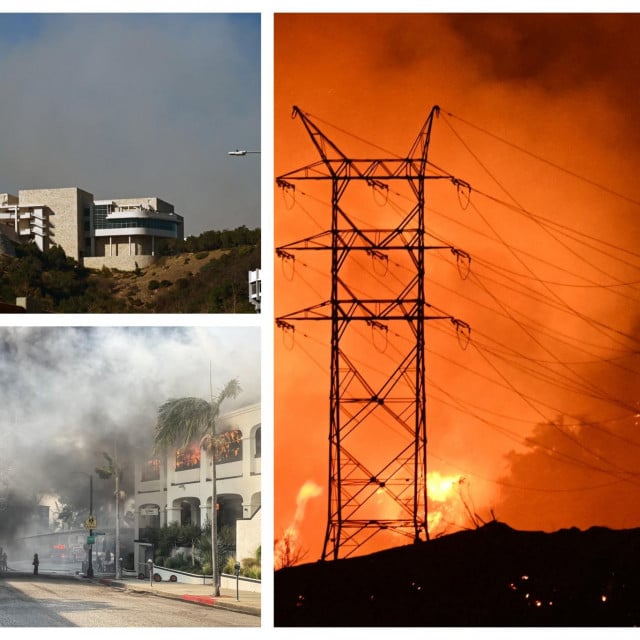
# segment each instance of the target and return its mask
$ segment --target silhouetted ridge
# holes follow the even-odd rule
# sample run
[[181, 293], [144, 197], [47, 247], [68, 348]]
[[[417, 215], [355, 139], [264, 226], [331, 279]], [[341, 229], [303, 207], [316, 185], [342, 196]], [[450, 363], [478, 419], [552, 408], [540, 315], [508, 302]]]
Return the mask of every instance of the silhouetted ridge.
[[584, 531], [572, 527], [549, 533], [538, 531], [517, 531], [503, 523], [494, 521], [474, 530], [461, 531], [424, 542], [391, 549], [364, 556], [331, 562], [321, 562], [283, 569], [275, 573], [275, 625], [280, 626], [634, 626], [640, 622], [640, 529], [616, 530], [596, 526]]

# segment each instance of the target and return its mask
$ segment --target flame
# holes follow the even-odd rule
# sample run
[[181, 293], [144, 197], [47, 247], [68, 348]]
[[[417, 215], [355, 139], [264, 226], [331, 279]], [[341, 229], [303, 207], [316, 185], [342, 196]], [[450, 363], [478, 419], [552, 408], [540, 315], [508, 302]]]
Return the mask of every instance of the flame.
[[306, 481], [299, 490], [296, 501], [297, 508], [296, 511], [295, 520], [302, 520], [306, 505], [309, 499], [320, 496], [322, 493], [322, 488], [312, 481]]
[[443, 533], [448, 526], [462, 523], [466, 516], [459, 489], [465, 478], [459, 475], [444, 475], [437, 471], [427, 472], [427, 491], [429, 502], [427, 518], [427, 525], [430, 532]]
[[304, 518], [304, 514], [308, 501], [312, 498], [320, 496], [322, 493], [322, 488], [312, 481], [306, 481], [299, 489], [296, 500], [296, 511], [293, 519], [290, 525], [286, 528], [285, 534], [294, 539], [297, 538], [299, 531], [299, 527]]
[[437, 471], [427, 473], [427, 486], [429, 499], [433, 502], [444, 503], [452, 499], [456, 487], [463, 481], [463, 477], [459, 475], [443, 476]]
[[276, 542], [276, 551], [275, 549], [276, 562], [282, 567], [289, 566], [301, 559], [300, 554], [300, 550], [298, 542], [300, 525], [304, 518], [305, 509], [309, 500], [322, 495], [322, 488], [312, 481], [307, 481], [299, 488], [296, 500], [296, 509], [294, 517], [292, 521], [285, 531], [281, 539]]
[[[466, 481], [462, 475], [448, 475], [442, 474], [438, 471], [427, 472], [427, 491], [429, 503], [427, 518], [429, 531], [438, 534], [444, 533], [446, 529], [453, 526], [458, 527], [464, 524], [468, 517], [460, 486]], [[296, 499], [296, 510], [292, 520], [280, 539], [276, 541], [275, 550], [275, 559], [278, 567], [282, 568], [296, 564], [302, 559], [302, 551], [299, 544], [300, 528], [305, 516], [305, 511], [309, 500], [321, 496], [323, 491], [321, 487], [309, 479], [299, 488]]]

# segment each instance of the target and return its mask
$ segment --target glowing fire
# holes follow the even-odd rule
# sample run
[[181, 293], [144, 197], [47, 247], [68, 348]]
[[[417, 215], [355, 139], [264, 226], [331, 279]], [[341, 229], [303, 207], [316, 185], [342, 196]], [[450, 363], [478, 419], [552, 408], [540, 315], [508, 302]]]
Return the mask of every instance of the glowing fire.
[[289, 566], [301, 560], [301, 552], [298, 542], [300, 525], [304, 518], [305, 509], [309, 500], [322, 495], [322, 488], [312, 481], [306, 481], [301, 487], [298, 492], [296, 500], [296, 511], [292, 521], [285, 531], [281, 539], [277, 541], [275, 552], [276, 563], [281, 567]]
[[437, 471], [427, 473], [427, 491], [429, 503], [428, 507], [427, 520], [429, 531], [433, 533], [442, 533], [449, 525], [460, 525], [465, 519], [464, 506], [460, 491], [460, 487], [465, 479], [459, 475], [443, 475]]
[[427, 486], [429, 499], [433, 502], [443, 503], [451, 500], [457, 486], [463, 481], [463, 477], [459, 475], [453, 476], [443, 476], [437, 471], [427, 473]]
[[[430, 533], [436, 535], [444, 533], [449, 529], [456, 529], [468, 524], [470, 504], [470, 498], [464, 495], [463, 489], [468, 487], [463, 476], [459, 475], [445, 475], [437, 471], [427, 472], [427, 482], [428, 508], [427, 513], [428, 525]], [[306, 507], [309, 501], [322, 495], [322, 488], [312, 481], [306, 481], [297, 492], [295, 513], [291, 522], [275, 545], [275, 561], [278, 568], [295, 565], [303, 559], [304, 551], [300, 546], [299, 539], [301, 525], [304, 519]]]

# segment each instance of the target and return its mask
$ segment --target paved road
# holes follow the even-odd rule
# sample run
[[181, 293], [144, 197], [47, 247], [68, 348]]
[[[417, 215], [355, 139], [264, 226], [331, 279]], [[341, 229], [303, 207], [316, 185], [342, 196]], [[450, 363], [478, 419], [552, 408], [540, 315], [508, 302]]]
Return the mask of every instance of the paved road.
[[58, 577], [54, 579], [46, 576], [12, 577], [4, 573], [0, 579], [0, 627], [67, 627], [71, 626], [90, 627], [258, 627], [261, 620], [256, 616], [220, 609], [197, 606], [189, 603], [159, 598], [145, 593], [135, 593], [77, 580]]

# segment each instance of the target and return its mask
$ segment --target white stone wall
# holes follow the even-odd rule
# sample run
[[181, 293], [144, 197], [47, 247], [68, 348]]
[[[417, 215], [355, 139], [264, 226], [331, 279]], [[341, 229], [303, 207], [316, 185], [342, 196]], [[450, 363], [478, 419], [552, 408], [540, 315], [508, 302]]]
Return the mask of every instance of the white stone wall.
[[236, 560], [242, 561], [242, 559], [255, 557], [258, 547], [261, 546], [261, 535], [262, 529], [261, 524], [261, 511], [258, 511], [252, 519], [248, 520], [239, 520], [236, 524]]
[[93, 201], [93, 195], [75, 187], [68, 188], [40, 189], [29, 189], [19, 190], [19, 200], [20, 206], [26, 206], [43, 205], [50, 210], [49, 225], [50, 243], [60, 246], [68, 257], [79, 260], [81, 251], [84, 247], [84, 236], [82, 215], [84, 206], [90, 206]]
[[119, 198], [111, 200], [117, 206], [135, 206], [139, 205], [145, 208], [150, 208], [155, 211], [163, 213], [174, 213], [174, 206], [171, 204], [156, 197], [150, 197], [129, 198]]
[[125, 271], [132, 271], [136, 269], [136, 262], [138, 267], [142, 269], [151, 265], [157, 261], [159, 257], [151, 256], [138, 255], [136, 256], [89, 257], [83, 258], [83, 263], [86, 268], [95, 269], [100, 269], [104, 266]]

